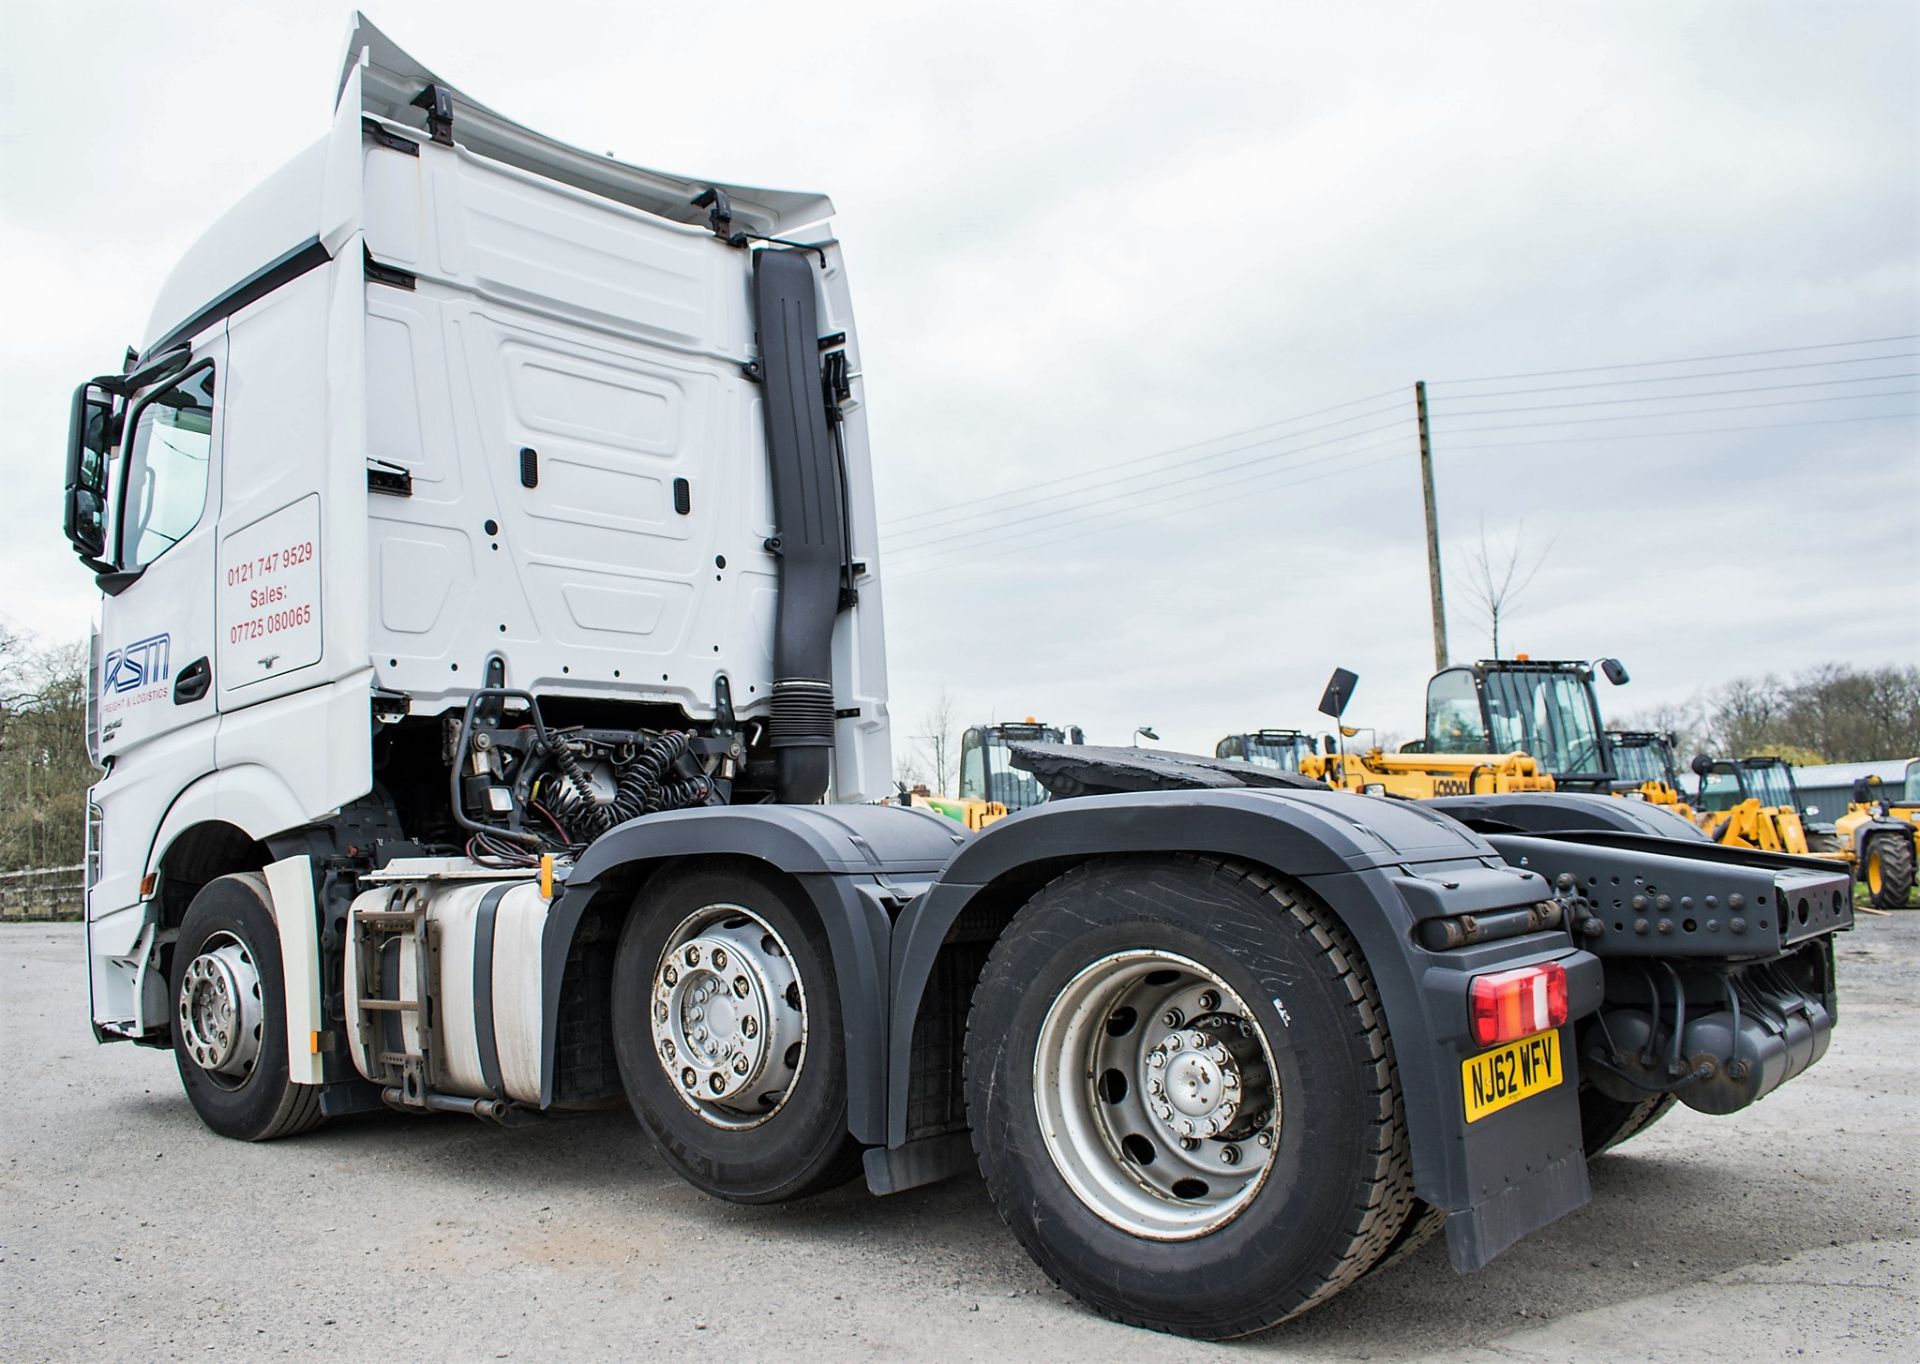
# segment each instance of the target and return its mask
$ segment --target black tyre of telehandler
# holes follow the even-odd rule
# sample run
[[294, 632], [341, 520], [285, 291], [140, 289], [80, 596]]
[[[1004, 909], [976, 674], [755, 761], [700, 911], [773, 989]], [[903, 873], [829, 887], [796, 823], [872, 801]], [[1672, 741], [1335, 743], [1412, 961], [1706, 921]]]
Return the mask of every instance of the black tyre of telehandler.
[[1902, 832], [1888, 832], [1873, 835], [1866, 840], [1862, 858], [1862, 880], [1867, 886], [1872, 907], [1891, 910], [1904, 907], [1913, 889], [1915, 878], [1915, 854], [1914, 835]]

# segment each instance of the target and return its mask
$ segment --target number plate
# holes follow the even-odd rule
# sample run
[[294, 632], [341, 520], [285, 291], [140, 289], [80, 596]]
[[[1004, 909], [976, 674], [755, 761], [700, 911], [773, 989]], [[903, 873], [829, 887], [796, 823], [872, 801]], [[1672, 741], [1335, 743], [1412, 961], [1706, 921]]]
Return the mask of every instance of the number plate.
[[1471, 1123], [1533, 1095], [1560, 1085], [1563, 1076], [1557, 1031], [1545, 1031], [1470, 1057], [1462, 1062], [1462, 1082], [1466, 1122]]

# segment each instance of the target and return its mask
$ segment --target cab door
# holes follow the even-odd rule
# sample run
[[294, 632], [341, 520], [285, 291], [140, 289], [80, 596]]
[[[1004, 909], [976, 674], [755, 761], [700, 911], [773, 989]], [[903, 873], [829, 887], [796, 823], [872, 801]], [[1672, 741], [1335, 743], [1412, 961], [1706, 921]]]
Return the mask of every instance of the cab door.
[[119, 571], [103, 580], [109, 594], [103, 602], [97, 700], [101, 756], [123, 762], [135, 750], [163, 750], [168, 769], [199, 773], [212, 768], [215, 710], [213, 695], [215, 532], [218, 516], [218, 473], [224, 426], [219, 402], [227, 358], [224, 322], [195, 340], [184, 370], [134, 396], [128, 408], [115, 476], [111, 560]]

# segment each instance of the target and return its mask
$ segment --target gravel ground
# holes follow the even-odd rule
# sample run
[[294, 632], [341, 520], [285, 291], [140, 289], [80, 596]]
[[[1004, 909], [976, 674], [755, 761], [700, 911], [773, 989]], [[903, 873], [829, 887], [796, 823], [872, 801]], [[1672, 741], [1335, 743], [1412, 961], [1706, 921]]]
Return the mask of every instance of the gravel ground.
[[212, 1137], [190, 1112], [167, 1053], [92, 1044], [78, 925], [0, 926], [0, 1054], [17, 1081], [0, 1133], [0, 1360], [250, 1357], [321, 1352], [340, 1357], [603, 1358], [640, 1356], [989, 1359], [1602, 1360], [1916, 1357], [1920, 1053], [1914, 1046], [1920, 912], [1870, 918], [1842, 940], [1843, 1013], [1830, 1054], [1807, 1075], [1746, 1113], [1714, 1120], [1683, 1109], [1594, 1167], [1592, 1204], [1511, 1249], [1476, 1277], [1455, 1276], [1438, 1244], [1299, 1321], [1230, 1347], [1206, 1347], [1117, 1326], [1089, 1314], [1051, 1286], [1006, 1234], [974, 1178], [877, 1200], [856, 1186], [795, 1207], [747, 1210], [707, 1200], [676, 1181], [623, 1112], [552, 1118], [510, 1132], [465, 1119], [339, 1121], [299, 1140], [250, 1147]]

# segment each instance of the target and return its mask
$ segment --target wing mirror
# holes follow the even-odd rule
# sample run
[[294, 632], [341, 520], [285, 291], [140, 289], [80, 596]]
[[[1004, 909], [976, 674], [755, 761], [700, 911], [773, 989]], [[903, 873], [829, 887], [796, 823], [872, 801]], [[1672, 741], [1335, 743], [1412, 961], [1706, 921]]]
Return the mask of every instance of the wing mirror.
[[1344, 668], [1335, 668], [1319, 703], [1319, 712], [1337, 720], [1341, 717], [1349, 702], [1358, 680], [1357, 674]]
[[1627, 684], [1631, 679], [1624, 666], [1615, 658], [1608, 657], [1597, 660], [1598, 665], [1609, 683], [1616, 686]]
[[109, 453], [117, 438], [118, 404], [115, 395], [96, 381], [80, 385], [74, 394], [66, 458], [64, 533], [79, 555], [96, 573], [110, 570], [105, 563]]

